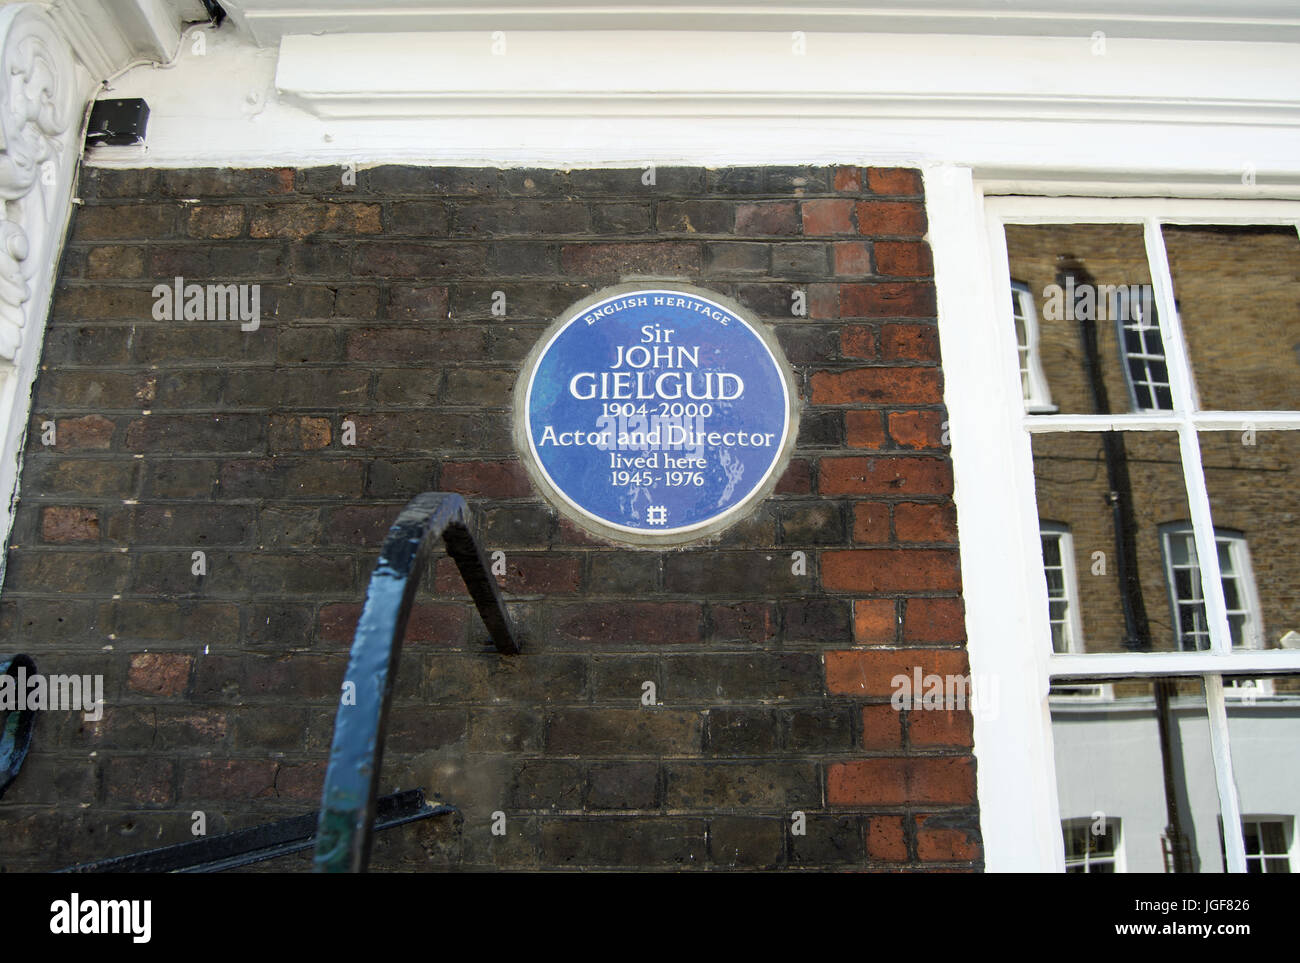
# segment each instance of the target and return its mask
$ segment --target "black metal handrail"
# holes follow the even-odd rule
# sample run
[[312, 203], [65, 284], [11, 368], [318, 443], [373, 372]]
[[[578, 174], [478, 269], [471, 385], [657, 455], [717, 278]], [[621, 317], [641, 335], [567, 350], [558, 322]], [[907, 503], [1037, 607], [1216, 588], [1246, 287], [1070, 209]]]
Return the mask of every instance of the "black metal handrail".
[[440, 538], [456, 564], [499, 653], [516, 655], [520, 649], [500, 592], [470, 527], [470, 512], [464, 498], [457, 494], [433, 492], [421, 494], [406, 505], [388, 533], [369, 584], [364, 607], [358, 623], [339, 704], [317, 828], [314, 867], [316, 872], [362, 872], [367, 867], [388, 709], [400, 651], [413, 601], [433, 543]]

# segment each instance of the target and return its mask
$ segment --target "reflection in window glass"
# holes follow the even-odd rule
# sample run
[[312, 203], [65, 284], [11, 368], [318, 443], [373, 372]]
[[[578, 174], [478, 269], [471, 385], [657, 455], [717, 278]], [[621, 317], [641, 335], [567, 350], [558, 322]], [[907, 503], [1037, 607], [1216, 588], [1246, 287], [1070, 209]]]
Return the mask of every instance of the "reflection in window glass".
[[[1072, 537], [1059, 545], [1073, 556], [1061, 560], [1076, 572], [1077, 606], [1072, 618], [1078, 637], [1070, 639], [1070, 649], [1062, 649], [1054, 626], [1053, 650], [1078, 652], [1179, 651], [1180, 639], [1169, 602], [1161, 526], [1189, 518], [1177, 435], [1172, 432], [1039, 433], [1032, 436], [1036, 493], [1041, 531], [1068, 531]], [[1050, 591], [1052, 577], [1050, 547], [1045, 547], [1044, 563]]]
[[[1209, 650], [1211, 646], [1202, 579], [1191, 523], [1181, 522], [1163, 527], [1167, 581], [1179, 647], [1184, 650]], [[1260, 647], [1263, 637], [1258, 601], [1255, 595], [1248, 545], [1243, 534], [1218, 529], [1215, 536], [1231, 641], [1233, 648]]]
[[1140, 296], [1134, 297], [1127, 288], [1120, 288], [1115, 319], [1118, 329], [1118, 338], [1123, 358], [1123, 372], [1126, 377], [1131, 405], [1134, 411], [1173, 410], [1172, 392], [1164, 344], [1159, 326], [1151, 289], [1148, 285], [1142, 289]]
[[1300, 431], [1257, 431], [1245, 426], [1239, 431], [1200, 432], [1199, 439], [1206, 483], [1216, 533], [1235, 533], [1236, 539], [1220, 540], [1219, 556], [1234, 646], [1300, 649], [1300, 555], [1295, 542], [1300, 523]]
[[1296, 765], [1300, 744], [1300, 675], [1286, 675], [1263, 679], [1241, 677], [1224, 679], [1232, 694], [1227, 701], [1228, 726], [1235, 783], [1239, 795], [1248, 872], [1261, 873], [1293, 872], [1300, 868], [1296, 848], [1295, 821], [1300, 809], [1300, 766]]
[[1130, 224], [1009, 224], [1005, 226], [1011, 275], [1031, 297], [1038, 330], [1036, 349], [1026, 351], [1021, 367], [1032, 372], [1036, 361], [1040, 367], [1045, 391], [1061, 414], [1125, 413], [1135, 409], [1171, 409], [1168, 373], [1156, 318], [1142, 225]]
[[1295, 410], [1300, 407], [1300, 298], [1297, 294], [1297, 281], [1300, 277], [1300, 237], [1295, 226], [1164, 225], [1162, 229], [1179, 311], [1201, 408], [1209, 410]]
[[[1109, 845], [1113, 869], [1092, 869], [1086, 871], [1145, 872], [1224, 872], [1225, 866], [1219, 827], [1219, 808], [1203, 689], [1198, 678], [1114, 680], [1110, 700], [1052, 700], [1051, 715], [1067, 866], [1102, 856]], [[1079, 827], [1095, 838], [1081, 841]]]
[[1062, 828], [1065, 850], [1066, 873], [1116, 873], [1121, 823], [1119, 818], [1107, 818], [1103, 816], [1096, 819], [1071, 819], [1063, 821]]
[[1052, 639], [1052, 651], [1059, 654], [1074, 651], [1079, 632], [1076, 627], [1078, 590], [1073, 561], [1073, 543], [1068, 527], [1053, 523], [1042, 523], [1041, 540], [1044, 562], [1044, 572], [1048, 589], [1049, 617]]

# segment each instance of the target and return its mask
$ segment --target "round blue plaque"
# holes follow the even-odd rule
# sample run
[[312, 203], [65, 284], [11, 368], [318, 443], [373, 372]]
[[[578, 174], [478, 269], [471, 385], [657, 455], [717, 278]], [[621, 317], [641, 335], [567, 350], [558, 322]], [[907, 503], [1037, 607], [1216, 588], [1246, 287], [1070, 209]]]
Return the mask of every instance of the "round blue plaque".
[[794, 443], [794, 406], [788, 366], [773, 338], [721, 296], [678, 285], [659, 287], [624, 286], [608, 289], [574, 307], [551, 327], [527, 360], [516, 396], [516, 437], [535, 482], [570, 518], [606, 537], [643, 544], [681, 542], [714, 533], [734, 521], [773, 487]]

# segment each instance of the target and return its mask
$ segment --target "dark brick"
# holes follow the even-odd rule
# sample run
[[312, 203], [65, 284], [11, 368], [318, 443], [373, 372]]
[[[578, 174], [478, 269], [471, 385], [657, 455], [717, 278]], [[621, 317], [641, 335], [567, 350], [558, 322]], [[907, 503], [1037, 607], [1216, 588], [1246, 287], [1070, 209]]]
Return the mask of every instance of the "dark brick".
[[684, 868], [703, 866], [706, 860], [706, 826], [704, 820], [675, 817], [649, 819], [604, 817], [599, 819], [572, 819], [549, 821], [543, 825], [541, 840], [544, 862], [560, 867], [601, 866], [646, 866]]
[[771, 710], [758, 708], [715, 708], [707, 712], [708, 727], [707, 742], [709, 752], [717, 755], [736, 756], [769, 755], [778, 752], [780, 744], [780, 732], [775, 715]]
[[717, 817], [710, 821], [710, 848], [712, 865], [718, 868], [749, 869], [774, 868], [784, 860], [784, 844], [785, 820], [780, 818], [742, 817]]
[[564, 244], [561, 256], [561, 268], [566, 273], [581, 275], [696, 275], [700, 272], [701, 253], [698, 244], [671, 241], [591, 244]]
[[662, 233], [677, 233], [719, 235], [732, 233], [735, 223], [735, 205], [728, 201], [691, 200], [661, 200], [656, 203], [656, 228]]
[[699, 753], [702, 743], [703, 716], [700, 712], [656, 707], [639, 707], [626, 709], [561, 709], [552, 714], [547, 731], [547, 751], [554, 755], [668, 755], [673, 756]]
[[820, 806], [821, 788], [816, 766], [805, 762], [742, 763], [714, 761], [709, 762], [671, 762], [665, 764], [666, 778], [665, 805], [671, 809], [779, 809], [787, 807]]
[[589, 810], [611, 810], [652, 809], [658, 807], [658, 765], [652, 762], [628, 762], [593, 766], [589, 769], [585, 808]]

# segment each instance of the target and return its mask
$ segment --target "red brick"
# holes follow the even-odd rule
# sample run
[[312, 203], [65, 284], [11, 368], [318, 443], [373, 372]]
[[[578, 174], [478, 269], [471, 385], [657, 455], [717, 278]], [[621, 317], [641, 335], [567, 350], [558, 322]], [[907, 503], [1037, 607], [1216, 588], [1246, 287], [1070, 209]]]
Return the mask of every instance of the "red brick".
[[89, 508], [67, 507], [46, 507], [42, 513], [42, 539], [47, 542], [60, 543], [87, 541], [97, 541], [99, 537], [99, 520], [97, 511]]
[[792, 459], [775, 488], [774, 494], [807, 494], [812, 492], [812, 467], [810, 461], [803, 459]]
[[933, 317], [936, 313], [935, 289], [930, 282], [892, 282], [846, 283], [840, 285], [840, 315], [846, 318], [921, 317]]
[[890, 412], [888, 417], [890, 438], [900, 447], [914, 449], [943, 448], [943, 421], [940, 411], [905, 411], [903, 412]]
[[900, 675], [911, 680], [916, 669], [921, 669], [921, 675], [966, 676], [969, 672], [965, 650], [957, 649], [859, 649], [826, 651], [825, 656], [826, 688], [831, 694], [883, 698], [891, 697], [895, 690], [891, 680]]
[[883, 413], [877, 410], [853, 410], [846, 412], [845, 421], [847, 444], [851, 447], [858, 448], [879, 449], [884, 447], [885, 437]]
[[803, 233], [807, 236], [816, 236], [840, 234], [851, 234], [856, 232], [852, 219], [854, 202], [847, 199], [805, 200], [802, 205]]
[[879, 502], [860, 502], [854, 506], [854, 518], [853, 541], [858, 544], [885, 544], [891, 542], [890, 527], [890, 510], [888, 504]]
[[770, 202], [743, 203], [737, 206], [736, 213], [735, 233], [739, 236], [750, 235], [796, 235], [800, 233], [800, 219], [797, 203], [790, 201], [774, 201]]
[[896, 536], [899, 542], [955, 542], [957, 538], [955, 508], [951, 503], [938, 504], [898, 503], [894, 509], [894, 524]]
[[874, 704], [864, 706], [862, 712], [862, 723], [863, 729], [862, 748], [869, 750], [889, 750], [902, 748], [902, 713], [889, 704]]
[[867, 242], [838, 242], [833, 245], [834, 257], [834, 270], [836, 275], [868, 275], [872, 274], [870, 259], [870, 246]]
[[929, 246], [925, 242], [907, 241], [879, 241], [874, 246], [876, 266], [876, 273], [883, 276], [904, 277], [926, 277], [933, 274], [933, 263]]
[[481, 461], [453, 462], [444, 464], [440, 476], [439, 489], [474, 496], [497, 498], [507, 498], [527, 496], [532, 491], [526, 472], [517, 460], [503, 461]]
[[907, 601], [904, 614], [903, 637], [909, 641], [940, 642], [958, 642], [966, 640], [963, 601], [958, 598], [912, 598]]
[[823, 494], [860, 495], [884, 494], [891, 495], [946, 494], [952, 491], [951, 469], [948, 462], [942, 459], [917, 456], [852, 456], [827, 458], [821, 461], [821, 490]]
[[808, 285], [808, 310], [810, 319], [819, 320], [837, 319], [840, 315], [839, 284], [820, 283]]
[[926, 825], [932, 820], [941, 820], [947, 817], [934, 817], [921, 815], [916, 817], [917, 832], [916, 837], [918, 859], [922, 861], [966, 861], [978, 859], [981, 853], [981, 846], [966, 830]]
[[821, 562], [823, 587], [831, 591], [861, 592], [870, 594], [924, 590], [953, 591], [960, 589], [960, 575], [957, 551], [921, 549], [857, 549], [822, 553]]
[[127, 687], [133, 691], [165, 696], [181, 695], [187, 687], [194, 660], [191, 656], [172, 653], [139, 653], [131, 656]]
[[867, 855], [870, 859], [886, 861], [906, 861], [908, 856], [906, 839], [902, 817], [889, 815], [871, 816], [869, 821], [866, 836]]
[[932, 325], [888, 324], [883, 327], [881, 334], [881, 357], [886, 360], [902, 360], [936, 362], [940, 360], [939, 342], [936, 327]]
[[846, 357], [872, 359], [876, 358], [876, 336], [873, 328], [862, 325], [845, 325], [841, 330], [841, 352]]
[[857, 212], [859, 231], [864, 235], [885, 235], [922, 237], [926, 232], [927, 222], [923, 206], [919, 203], [890, 201], [864, 201], [857, 204]]
[[838, 371], [817, 371], [812, 378], [812, 403], [818, 405], [880, 404], [938, 404], [942, 402], [940, 371], [936, 368], [865, 367]]
[[827, 800], [832, 805], [881, 805], [971, 803], [975, 800], [974, 771], [971, 758], [963, 756], [864, 759], [830, 765], [827, 776]]
[[[99, 415], [88, 415], [76, 418], [58, 419], [56, 426], [56, 449], [106, 449], [110, 447], [115, 426], [111, 420]], [[38, 438], [40, 434], [39, 424], [35, 428]]]
[[854, 638], [856, 643], [873, 644], [891, 644], [896, 641], [898, 629], [895, 601], [886, 599], [884, 600], [855, 600], [854, 605]]
[[862, 173], [861, 168], [854, 166], [842, 166], [836, 169], [834, 184], [835, 191], [844, 192], [857, 192], [861, 190], [862, 182]]
[[908, 712], [908, 736], [910, 745], [915, 748], [951, 747], [956, 748], [970, 748], [973, 744], [973, 717], [969, 709], [945, 709], [912, 710]]
[[868, 168], [867, 173], [867, 183], [870, 191], [877, 194], [906, 195], [921, 195], [923, 188], [919, 170], [908, 168]]

